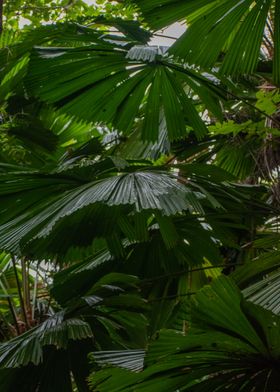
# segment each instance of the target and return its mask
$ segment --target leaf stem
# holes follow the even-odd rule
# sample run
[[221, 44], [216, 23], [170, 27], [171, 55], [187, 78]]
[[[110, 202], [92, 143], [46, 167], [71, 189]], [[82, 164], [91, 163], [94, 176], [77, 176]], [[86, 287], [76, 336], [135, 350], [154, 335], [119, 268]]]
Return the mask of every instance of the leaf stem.
[[14, 255], [12, 255], [12, 260], [14, 272], [16, 280], [18, 293], [21, 306], [21, 308], [24, 320], [27, 327], [30, 327], [27, 316], [24, 302], [21, 290], [20, 283], [18, 275], [18, 273], [16, 265], [16, 259]]
[[156, 277], [142, 280], [141, 285], [143, 284], [143, 285], [147, 284], [151, 282], [151, 283], [155, 281], [171, 277], [174, 277], [193, 272], [206, 270], [210, 269], [221, 268], [225, 268], [231, 266], [240, 266], [245, 264], [243, 263], [227, 263], [225, 264], [221, 264], [213, 266], [200, 267], [196, 268], [183, 270], [158, 276]]

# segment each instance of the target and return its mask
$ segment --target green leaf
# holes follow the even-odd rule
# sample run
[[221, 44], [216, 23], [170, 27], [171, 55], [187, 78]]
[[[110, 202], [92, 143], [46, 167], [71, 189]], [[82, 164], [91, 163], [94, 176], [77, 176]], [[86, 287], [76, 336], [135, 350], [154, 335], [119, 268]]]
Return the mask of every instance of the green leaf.
[[[200, 117], [192, 99], [193, 94], [198, 95], [208, 108], [220, 117], [221, 110], [216, 100], [225, 96], [223, 92], [215, 85], [192, 69], [177, 65], [160, 53], [158, 48], [146, 46], [138, 46], [130, 48], [113, 45], [100, 38], [100, 43], [88, 44], [79, 47], [47, 48], [42, 47], [35, 49], [31, 58], [26, 84], [31, 93], [49, 103], [55, 104], [62, 111], [81, 119], [113, 126], [118, 130], [129, 134], [136, 122], [141, 129], [142, 138], [155, 142], [159, 137], [160, 117], [164, 113], [168, 135], [171, 141], [186, 134], [186, 125], [190, 125], [199, 139], [206, 134], [206, 127]], [[145, 118], [144, 123], [139, 122], [139, 118]]]
[[[203, 392], [223, 390], [236, 391], [262, 391], [277, 390], [277, 376], [279, 364], [279, 332], [280, 318], [272, 313], [243, 300], [240, 292], [230, 279], [225, 277], [221, 277], [213, 281], [212, 285], [204, 288], [193, 297], [192, 319], [191, 326], [186, 334], [169, 330], [162, 331], [158, 339], [150, 344], [145, 358], [144, 371], [134, 373], [127, 370], [115, 368], [108, 368], [91, 375], [90, 384], [93, 390], [97, 389], [102, 392], [111, 391], [161, 391], [165, 392], [179, 390]], [[138, 361], [138, 357], [131, 356], [131, 364], [126, 364], [129, 359], [129, 353], [116, 354], [115, 366], [121, 366], [125, 360], [125, 368], [133, 368], [133, 360]]]
[[75, 319], [63, 319], [64, 313], [58, 313], [47, 320], [38, 327], [12, 340], [0, 345], [0, 356], [1, 368], [14, 368], [22, 366], [26, 366], [32, 363], [35, 365], [39, 365], [43, 360], [43, 347], [51, 345], [58, 349], [67, 348], [70, 339], [75, 340], [86, 339], [92, 337], [92, 332], [89, 325], [81, 320]]

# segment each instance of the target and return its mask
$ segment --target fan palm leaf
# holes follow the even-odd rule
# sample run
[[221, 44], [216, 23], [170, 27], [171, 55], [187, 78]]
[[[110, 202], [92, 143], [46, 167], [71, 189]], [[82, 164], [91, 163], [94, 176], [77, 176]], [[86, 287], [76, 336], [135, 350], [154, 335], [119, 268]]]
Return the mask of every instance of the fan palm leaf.
[[[83, 183], [77, 179], [56, 175], [47, 176], [43, 178], [39, 175], [26, 173], [17, 183], [9, 177], [3, 176], [2, 201], [7, 203], [7, 207], [13, 203], [12, 194], [17, 202], [17, 208], [11, 211], [8, 215], [3, 216], [2, 248], [17, 252], [20, 241], [25, 242], [24, 237], [29, 242], [34, 237], [35, 243], [46, 237], [54, 230], [59, 229], [60, 225], [65, 219], [71, 225], [72, 216], [76, 223], [84, 224], [87, 220], [90, 230], [81, 242], [90, 244], [94, 236], [112, 235], [114, 230], [113, 217], [116, 224], [122, 211], [138, 214], [142, 211], [156, 211], [168, 215], [173, 215], [188, 209], [193, 210], [199, 202], [199, 194], [193, 193], [192, 197], [188, 197], [191, 192], [172, 175], [155, 171], [140, 170], [130, 173], [115, 173], [111, 176], [107, 174], [105, 178], [98, 178], [94, 181]], [[78, 244], [78, 238], [73, 231], [68, 241], [74, 241], [73, 245]], [[96, 225], [102, 215], [101, 221]], [[28, 192], [31, 197], [27, 197]]]
[[[177, 390], [194, 391], [217, 391], [224, 390], [235, 391], [239, 390], [250, 391], [270, 391], [278, 389], [277, 373], [279, 368], [279, 325], [280, 321], [279, 317], [255, 305], [245, 302], [236, 286], [228, 278], [220, 277], [213, 282], [211, 287], [207, 286], [193, 297], [192, 316], [192, 321], [190, 329], [186, 335], [172, 331], [164, 331], [156, 342], [151, 343], [146, 356], [144, 370], [138, 373], [134, 373], [116, 368], [108, 368], [91, 376], [91, 386], [101, 391], [128, 391], [132, 388], [136, 391], [173, 391]], [[125, 351], [119, 358], [125, 358]], [[113, 364], [117, 364], [116, 356]]]
[[[168, 217], [184, 214], [188, 216], [184, 230], [190, 241], [189, 249], [184, 254], [191, 254], [193, 247], [197, 240], [190, 227], [201, 233], [205, 230], [204, 237], [208, 239], [211, 234], [209, 227], [203, 225], [201, 218], [207, 210], [219, 215], [219, 211], [236, 209], [242, 214], [251, 214], [248, 205], [253, 206], [252, 192], [258, 190], [222, 183], [212, 179], [206, 166], [204, 176], [195, 175], [196, 167], [178, 166], [181, 171], [181, 177], [174, 171], [169, 171], [150, 167], [140, 162], [129, 162], [112, 157], [94, 161], [89, 160], [84, 164], [79, 163], [78, 155], [76, 164], [66, 160], [56, 171], [49, 173], [21, 169], [17, 172], [0, 175], [1, 186], [2, 210], [1, 224], [0, 247], [14, 253], [26, 252], [32, 257], [46, 257], [56, 254], [65, 255], [70, 247], [85, 247], [91, 245], [94, 238], [102, 237], [107, 239], [111, 245], [116, 244], [116, 253], [121, 253], [121, 240], [124, 236], [130, 240], [146, 241], [148, 237], [147, 228], [155, 223], [159, 225], [160, 232], [166, 246], [171, 250], [178, 241], [179, 237], [174, 225]], [[63, 230], [65, 239], [62, 243], [59, 238]], [[77, 234], [78, 228], [83, 228], [83, 236]], [[212, 221], [215, 226], [214, 215]], [[264, 212], [266, 207], [262, 204]], [[242, 208], [245, 202], [246, 208]]]
[[279, 85], [280, 79], [279, 63], [280, 57], [279, 43], [280, 39], [280, 0], [261, 0], [257, 1], [249, 0], [236, 1], [232, 0], [208, 1], [157, 1], [135, 1], [152, 27], [156, 29], [164, 27], [176, 21], [186, 19], [188, 27], [185, 33], [178, 39], [169, 52], [185, 59], [190, 63], [196, 63], [206, 67], [211, 67], [219, 59], [220, 53], [224, 54], [222, 62], [221, 72], [228, 74], [248, 74], [254, 71], [258, 62], [261, 47], [266, 28], [266, 23], [268, 16], [272, 16], [274, 28], [273, 39], [274, 44], [273, 71], [274, 82]]
[[275, 272], [266, 277], [262, 280], [251, 285], [242, 291], [246, 299], [252, 301], [252, 302], [261, 306], [273, 312], [278, 315], [280, 314], [280, 291], [279, 289], [280, 275], [279, 271], [275, 271]]
[[215, 84], [192, 69], [175, 64], [154, 47], [145, 46], [129, 47], [112, 45], [104, 39], [103, 42], [77, 47], [50, 48], [44, 47], [35, 48], [32, 56], [26, 81], [26, 85], [32, 94], [47, 102], [55, 105], [65, 112], [80, 118], [97, 123], [111, 125], [118, 130], [126, 133], [130, 131], [135, 122], [140, 117], [144, 118], [141, 127], [142, 138], [151, 141], [157, 141], [163, 112], [169, 139], [174, 140], [186, 134], [186, 124], [194, 130], [195, 135], [200, 139], [206, 132], [206, 128], [195, 107], [192, 97], [196, 94], [210, 111], [220, 118], [221, 114], [218, 99], [224, 98], [224, 94]]
[[[86, 380], [89, 370], [87, 356], [89, 352], [100, 347], [107, 348], [109, 344], [113, 347], [138, 347], [144, 344], [146, 320], [142, 313], [145, 309], [145, 303], [137, 293], [137, 287], [138, 281], [135, 277], [121, 274], [110, 274], [94, 282], [84, 297], [71, 301], [69, 306], [51, 316], [40, 325], [17, 337], [0, 345], [0, 379], [6, 390], [16, 390], [18, 383], [17, 378], [10, 378], [11, 374], [16, 375], [20, 378], [22, 373], [27, 374], [31, 369], [34, 376], [25, 380], [24, 391], [36, 390], [41, 391], [51, 391], [56, 390], [58, 384], [65, 391], [72, 391], [71, 382], [71, 371], [80, 391], [88, 391]], [[56, 369], [57, 365], [61, 375], [57, 378]], [[49, 379], [45, 381], [45, 372], [47, 372]]]

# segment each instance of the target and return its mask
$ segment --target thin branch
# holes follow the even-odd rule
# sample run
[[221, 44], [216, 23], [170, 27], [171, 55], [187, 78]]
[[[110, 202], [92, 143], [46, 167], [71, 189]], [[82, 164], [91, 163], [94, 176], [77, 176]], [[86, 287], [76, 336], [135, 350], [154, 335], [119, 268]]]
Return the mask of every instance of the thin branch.
[[20, 335], [20, 330], [16, 314], [10, 297], [7, 297], [7, 299], [9, 306], [14, 322], [15, 327], [18, 335]]
[[196, 294], [196, 292], [190, 292], [182, 294], [177, 294], [166, 296], [155, 298], [147, 301], [148, 303], [160, 301], [163, 299], [165, 300], [170, 299], [174, 299], [182, 297], [191, 296]]
[[37, 296], [38, 280], [39, 274], [38, 270], [39, 262], [37, 262], [37, 265], [35, 278], [33, 290], [32, 303], [32, 310], [31, 315], [33, 321], [35, 317], [36, 300]]
[[241, 266], [245, 264], [243, 263], [228, 263], [224, 264], [221, 264], [213, 266], [199, 267], [192, 269], [188, 269], [162, 275], [153, 278], [145, 279], [141, 282], [141, 285], [152, 283], [155, 281], [160, 280], [171, 277], [174, 277], [194, 272], [212, 269], [220, 268], [224, 268], [232, 266]]
[[29, 327], [29, 324], [26, 312], [26, 310], [22, 294], [21, 290], [20, 283], [19, 279], [16, 265], [16, 261], [15, 256], [12, 256], [12, 260], [13, 266], [14, 271], [16, 280], [18, 293], [20, 301], [21, 307], [22, 312], [26, 326]]
[[179, 38], [178, 37], [174, 37], [162, 34], [160, 34], [154, 33], [153, 36], [158, 37], [164, 38], [171, 39], [175, 41]]
[[27, 317], [28, 321], [29, 321], [31, 310], [30, 301], [29, 282], [28, 263], [28, 261], [26, 261], [25, 257], [22, 257], [21, 259], [22, 279], [23, 299]]

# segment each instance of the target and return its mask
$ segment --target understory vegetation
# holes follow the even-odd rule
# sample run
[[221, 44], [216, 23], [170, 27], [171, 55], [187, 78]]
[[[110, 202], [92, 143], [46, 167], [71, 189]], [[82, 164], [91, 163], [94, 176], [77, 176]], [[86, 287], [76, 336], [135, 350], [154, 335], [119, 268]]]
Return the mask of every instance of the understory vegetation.
[[121, 1], [7, 0], [0, 2], [0, 371], [0, 392], [182, 392], [237, 391], [248, 392], [279, 392], [280, 347], [280, 0], [125, 0]]

